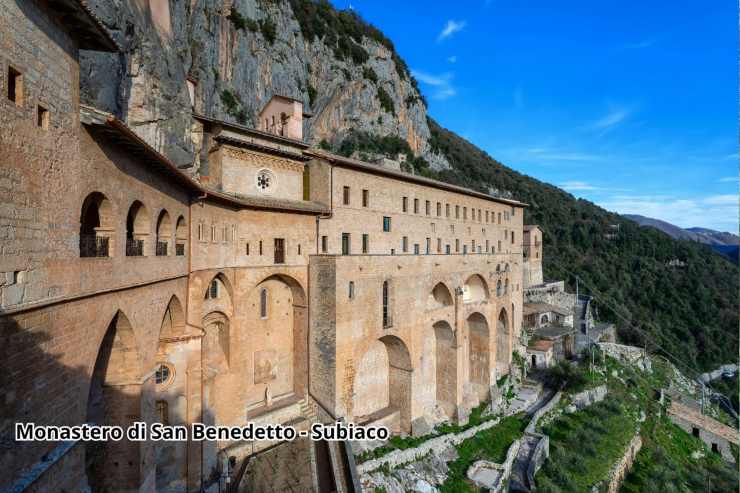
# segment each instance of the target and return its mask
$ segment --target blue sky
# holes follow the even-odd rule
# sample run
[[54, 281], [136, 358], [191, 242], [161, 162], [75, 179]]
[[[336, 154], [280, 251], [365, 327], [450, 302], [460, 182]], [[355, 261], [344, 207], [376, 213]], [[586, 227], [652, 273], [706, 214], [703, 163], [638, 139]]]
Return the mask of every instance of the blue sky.
[[[693, 1], [468, 0], [459, 2], [423, 1], [352, 0], [351, 6], [393, 40], [398, 51], [412, 69], [429, 101], [429, 112], [437, 121], [489, 152], [493, 157], [521, 172], [556, 185], [614, 211], [656, 217], [684, 227], [701, 226], [738, 232], [738, 73], [737, 2], [727, 0]], [[350, 7], [349, 0], [333, 0], [338, 9]]]

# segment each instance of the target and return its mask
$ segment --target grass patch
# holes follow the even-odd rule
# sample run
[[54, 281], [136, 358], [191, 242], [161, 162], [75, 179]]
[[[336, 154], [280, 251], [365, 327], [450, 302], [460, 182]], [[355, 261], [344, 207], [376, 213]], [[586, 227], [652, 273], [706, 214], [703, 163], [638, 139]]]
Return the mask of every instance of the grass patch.
[[536, 477], [538, 491], [549, 492], [564, 492], [587, 491], [595, 484], [604, 479], [612, 466], [622, 455], [636, 428], [635, 421], [628, 414], [619, 400], [613, 397], [608, 398], [580, 412], [564, 415], [545, 426], [544, 431], [550, 438], [550, 457]]
[[477, 460], [488, 460], [501, 464], [505, 459], [506, 453], [513, 442], [521, 436], [527, 424], [526, 418], [521, 414], [504, 418], [495, 426], [480, 432], [456, 446], [458, 453], [458, 458], [449, 464], [449, 473], [447, 478], [440, 488], [440, 493], [458, 493], [479, 491], [467, 480], [466, 473], [467, 469]]
[[482, 403], [471, 411], [467, 424], [463, 425], [452, 423], [443, 423], [435, 427], [432, 433], [418, 437], [407, 436], [403, 437], [397, 436], [391, 437], [387, 444], [369, 451], [366, 451], [355, 457], [358, 464], [369, 460], [378, 458], [396, 450], [404, 450], [417, 447], [428, 440], [439, 436], [454, 433], [458, 433], [479, 425], [496, 417], [495, 415], [483, 415], [489, 403], [487, 401]]

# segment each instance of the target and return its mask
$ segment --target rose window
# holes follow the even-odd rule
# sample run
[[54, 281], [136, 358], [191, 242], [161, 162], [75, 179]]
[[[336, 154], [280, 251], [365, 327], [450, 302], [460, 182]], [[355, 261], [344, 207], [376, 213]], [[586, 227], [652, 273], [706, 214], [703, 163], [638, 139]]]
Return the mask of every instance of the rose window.
[[274, 184], [274, 178], [271, 172], [267, 170], [261, 170], [257, 175], [256, 179], [256, 183], [257, 187], [260, 192], [266, 193], [270, 192]]

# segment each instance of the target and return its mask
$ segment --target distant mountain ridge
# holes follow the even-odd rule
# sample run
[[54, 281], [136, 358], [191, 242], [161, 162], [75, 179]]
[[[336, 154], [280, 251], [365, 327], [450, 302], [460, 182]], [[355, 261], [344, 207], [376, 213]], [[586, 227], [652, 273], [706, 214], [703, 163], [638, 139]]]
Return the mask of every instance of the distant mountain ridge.
[[727, 232], [721, 232], [707, 228], [699, 227], [683, 228], [661, 220], [640, 215], [630, 214], [626, 214], [623, 216], [643, 226], [650, 226], [663, 232], [675, 239], [689, 240], [708, 245], [714, 250], [736, 261], [738, 260], [738, 253], [740, 249], [740, 236]]

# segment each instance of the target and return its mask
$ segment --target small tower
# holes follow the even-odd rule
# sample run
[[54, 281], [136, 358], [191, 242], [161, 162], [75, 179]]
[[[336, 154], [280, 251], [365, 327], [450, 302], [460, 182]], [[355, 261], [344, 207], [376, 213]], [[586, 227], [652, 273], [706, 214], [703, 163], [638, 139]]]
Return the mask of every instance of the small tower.
[[537, 225], [525, 225], [523, 229], [523, 287], [525, 288], [543, 283], [542, 262], [542, 232]]
[[302, 130], [304, 117], [308, 118], [310, 115], [303, 112], [303, 103], [295, 99], [279, 95], [274, 95], [263, 108], [260, 112], [258, 118], [258, 130], [299, 141], [303, 141], [303, 134]]

